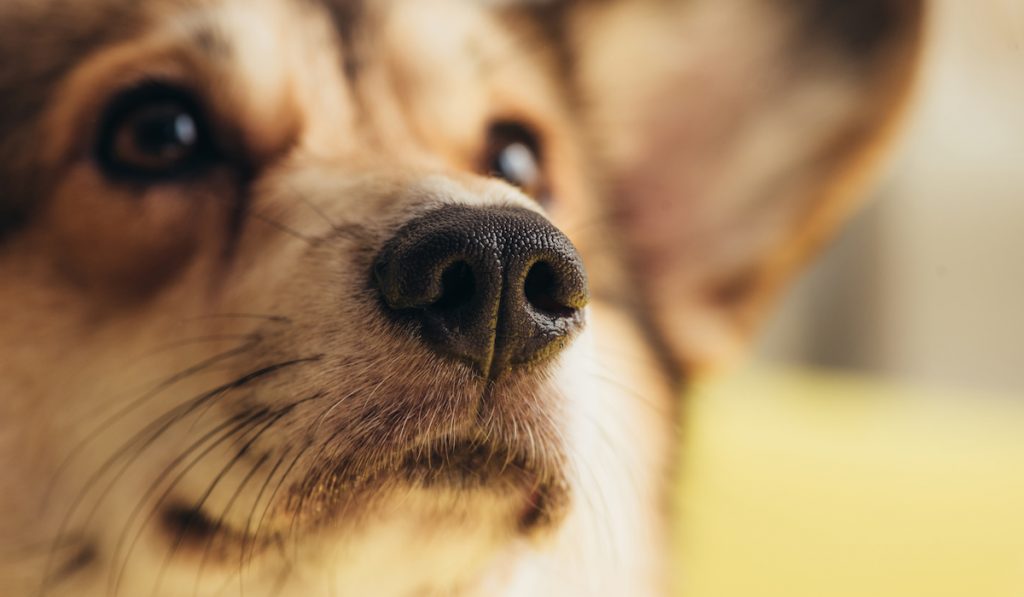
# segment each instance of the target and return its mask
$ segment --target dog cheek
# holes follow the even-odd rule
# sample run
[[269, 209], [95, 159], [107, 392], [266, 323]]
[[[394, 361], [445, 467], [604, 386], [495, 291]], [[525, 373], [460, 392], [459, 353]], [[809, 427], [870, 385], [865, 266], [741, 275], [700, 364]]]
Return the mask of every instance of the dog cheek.
[[110, 186], [91, 170], [83, 167], [58, 184], [47, 210], [45, 229], [49, 231], [49, 245], [59, 270], [73, 284], [125, 299], [148, 296], [164, 282], [171, 278], [190, 262], [199, 245], [202, 217], [201, 203], [173, 189], [154, 189], [139, 193]]

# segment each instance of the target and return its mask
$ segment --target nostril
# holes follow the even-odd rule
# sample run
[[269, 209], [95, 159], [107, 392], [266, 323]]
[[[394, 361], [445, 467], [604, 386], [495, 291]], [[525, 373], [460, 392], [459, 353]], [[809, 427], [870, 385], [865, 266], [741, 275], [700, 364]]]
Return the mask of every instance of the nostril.
[[441, 296], [429, 307], [441, 311], [452, 311], [471, 304], [476, 291], [476, 280], [470, 265], [464, 261], [456, 261], [448, 266], [441, 275]]
[[530, 268], [524, 282], [524, 292], [527, 303], [535, 310], [543, 314], [557, 318], [571, 317], [577, 310], [573, 307], [565, 304], [558, 296], [562, 295], [558, 276], [554, 268], [547, 261], [539, 261]]
[[[451, 357], [469, 364], [483, 377], [495, 377], [515, 367], [537, 363], [559, 353], [584, 324], [583, 311], [588, 301], [586, 274], [580, 258], [570, 241], [542, 215], [525, 209], [446, 206], [412, 219], [385, 243], [368, 273], [387, 314], [416, 334], [439, 356]], [[405, 324], [418, 324], [417, 330]]]

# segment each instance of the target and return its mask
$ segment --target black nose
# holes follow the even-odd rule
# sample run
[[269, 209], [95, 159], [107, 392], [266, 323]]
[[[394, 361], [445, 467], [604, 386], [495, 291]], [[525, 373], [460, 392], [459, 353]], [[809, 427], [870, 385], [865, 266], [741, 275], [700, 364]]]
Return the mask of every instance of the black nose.
[[374, 276], [388, 309], [418, 319], [424, 339], [438, 352], [474, 364], [483, 376], [494, 377], [515, 366], [534, 363], [559, 352], [582, 324], [582, 309], [588, 301], [586, 276], [580, 258], [570, 241], [541, 215], [519, 208], [448, 206], [429, 212], [405, 225], [385, 246], [374, 265]]

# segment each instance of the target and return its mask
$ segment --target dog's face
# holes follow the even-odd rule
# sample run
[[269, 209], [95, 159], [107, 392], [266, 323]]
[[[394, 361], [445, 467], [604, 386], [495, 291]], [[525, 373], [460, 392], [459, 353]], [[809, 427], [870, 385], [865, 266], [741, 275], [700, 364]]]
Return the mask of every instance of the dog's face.
[[846, 209], [851, 183], [897, 111], [914, 53], [921, 8], [913, 1], [879, 0], [851, 8], [828, 2], [646, 1], [491, 3], [462, 0], [93, 0], [78, 2], [11, 0], [0, 8], [0, 346], [0, 555], [0, 592], [13, 595], [363, 594], [620, 594], [658, 590], [674, 399], [685, 371], [718, 356], [744, 336], [760, 306]]

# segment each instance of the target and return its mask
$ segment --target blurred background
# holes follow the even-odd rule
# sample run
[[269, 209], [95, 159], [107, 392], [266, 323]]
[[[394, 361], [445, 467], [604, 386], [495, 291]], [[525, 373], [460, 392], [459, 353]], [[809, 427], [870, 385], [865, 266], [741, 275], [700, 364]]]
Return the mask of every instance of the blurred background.
[[928, 385], [1024, 395], [1024, 0], [934, 0], [931, 46], [914, 116], [877, 194], [867, 208], [795, 290], [763, 338], [760, 354], [767, 361], [853, 370]]
[[937, 0], [932, 3], [929, 50], [916, 106], [905, 135], [868, 207], [788, 295], [745, 368], [701, 383], [687, 411], [679, 523], [682, 554], [678, 577], [687, 596], [911, 596], [1024, 597], [1024, 0]]

